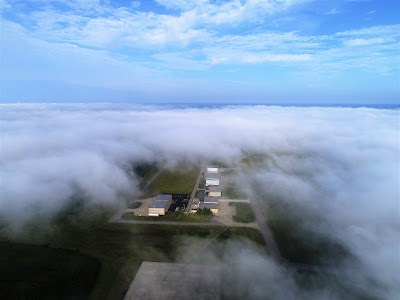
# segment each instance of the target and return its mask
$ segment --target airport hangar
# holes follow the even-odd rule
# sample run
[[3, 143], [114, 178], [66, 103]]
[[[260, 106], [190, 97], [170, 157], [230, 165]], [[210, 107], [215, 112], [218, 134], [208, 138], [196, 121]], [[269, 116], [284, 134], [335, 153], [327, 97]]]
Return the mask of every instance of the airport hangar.
[[220, 184], [219, 181], [220, 180], [219, 167], [215, 166], [207, 166], [206, 171], [205, 180], [206, 178], [206, 186], [217, 186]]
[[168, 210], [172, 202], [172, 195], [168, 194], [161, 194], [157, 196], [156, 196], [151, 204], [150, 203], [148, 216], [156, 216], [165, 215], [165, 214]]
[[205, 176], [206, 182], [206, 186], [218, 186], [220, 183], [220, 175], [217, 171], [216, 173], [212, 172], [207, 172]]
[[213, 214], [218, 214], [218, 211], [219, 199], [214, 197], [205, 196], [203, 200], [199, 202], [199, 208], [209, 208]]

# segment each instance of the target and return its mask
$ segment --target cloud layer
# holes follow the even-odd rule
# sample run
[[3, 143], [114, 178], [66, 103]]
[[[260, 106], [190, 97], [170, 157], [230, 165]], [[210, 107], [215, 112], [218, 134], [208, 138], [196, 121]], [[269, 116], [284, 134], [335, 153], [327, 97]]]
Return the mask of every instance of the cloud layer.
[[[170, 166], [181, 160], [215, 159], [236, 163], [247, 153], [265, 153], [274, 159], [274, 164], [266, 165], [252, 174], [254, 181], [260, 183], [266, 193], [279, 195], [283, 202], [299, 204], [335, 229], [325, 233], [344, 243], [362, 264], [352, 276], [369, 293], [382, 299], [393, 299], [399, 292], [398, 274], [400, 270], [398, 253], [399, 223], [399, 110], [360, 108], [317, 108], [250, 106], [230, 106], [218, 108], [192, 108], [99, 104], [94, 105], [82, 104], [15, 104], [1, 106], [0, 215], [13, 222], [23, 222], [32, 210], [41, 210], [54, 214], [78, 191], [93, 203], [118, 203], [137, 192], [137, 182], [129, 167], [131, 163], [146, 161], [168, 161]], [[368, 286], [368, 275], [379, 285], [373, 289]], [[343, 269], [345, 276], [350, 276], [354, 264]]]

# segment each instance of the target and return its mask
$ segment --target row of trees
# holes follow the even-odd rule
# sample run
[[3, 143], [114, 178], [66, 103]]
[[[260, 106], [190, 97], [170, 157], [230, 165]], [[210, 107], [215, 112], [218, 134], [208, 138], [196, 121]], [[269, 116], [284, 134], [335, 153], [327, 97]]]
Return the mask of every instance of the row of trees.
[[209, 208], [199, 208], [198, 207], [197, 214], [202, 215], [211, 215], [212, 213], [211, 209]]

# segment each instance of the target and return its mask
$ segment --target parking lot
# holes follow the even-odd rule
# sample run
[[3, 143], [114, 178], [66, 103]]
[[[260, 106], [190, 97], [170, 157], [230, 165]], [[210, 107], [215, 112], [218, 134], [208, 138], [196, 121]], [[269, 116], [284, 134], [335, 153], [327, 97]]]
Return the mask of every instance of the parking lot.
[[188, 194], [172, 194], [172, 197], [173, 201], [168, 211], [174, 212], [177, 209], [175, 208], [180, 208], [187, 204], [188, 202], [184, 200], [187, 200], [189, 196]]

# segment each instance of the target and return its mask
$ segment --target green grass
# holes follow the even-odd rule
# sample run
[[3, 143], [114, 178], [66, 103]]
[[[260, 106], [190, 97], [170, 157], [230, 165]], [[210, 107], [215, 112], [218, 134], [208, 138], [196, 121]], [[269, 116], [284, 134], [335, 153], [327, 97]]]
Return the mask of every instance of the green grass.
[[193, 188], [199, 172], [198, 168], [191, 166], [184, 166], [174, 171], [168, 170], [164, 170], [150, 185], [144, 195], [143, 198], [149, 197], [164, 193], [167, 194], [182, 194], [186, 193], [190, 194]]
[[349, 254], [345, 248], [341, 244], [322, 234], [321, 233], [308, 230], [300, 225], [304, 221], [283, 219], [281, 220], [272, 220], [267, 223], [272, 232], [280, 250], [282, 256], [289, 260], [294, 262], [325, 265], [326, 264], [334, 264], [346, 258]]
[[188, 214], [184, 214], [181, 212], [167, 212], [166, 215], [157, 217], [147, 216], [135, 216], [132, 212], [128, 212], [123, 214], [123, 219], [133, 220], [144, 221], [163, 221], [184, 222], [208, 222], [212, 219], [213, 215], [206, 215]]
[[3, 299], [86, 299], [90, 293], [100, 269], [100, 263], [96, 260], [92, 258], [75, 251], [71, 251], [9, 242], [0, 242], [0, 297]]
[[254, 214], [251, 207], [249, 203], [241, 202], [229, 202], [230, 207], [231, 206], [235, 206], [236, 208], [236, 214], [233, 218], [236, 222], [245, 223], [249, 223], [254, 222], [255, 218]]
[[204, 189], [205, 187], [206, 181], [204, 177], [204, 175], [200, 180], [198, 188], [200, 189]]
[[142, 206], [142, 202], [137, 201], [139, 202], [134, 202], [130, 205], [129, 206], [130, 209], [136, 209]]

